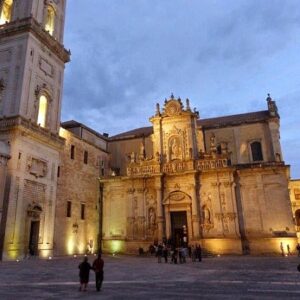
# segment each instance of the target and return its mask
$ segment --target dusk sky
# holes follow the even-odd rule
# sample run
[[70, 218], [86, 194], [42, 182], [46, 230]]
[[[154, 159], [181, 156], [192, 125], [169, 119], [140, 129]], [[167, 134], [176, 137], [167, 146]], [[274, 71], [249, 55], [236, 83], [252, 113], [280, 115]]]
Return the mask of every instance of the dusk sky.
[[300, 178], [300, 133], [299, 111], [300, 87], [300, 12], [298, 0], [246, 0], [215, 0], [68, 0], [64, 43], [66, 48], [72, 50], [71, 62], [66, 66], [62, 117], [63, 121], [74, 119], [102, 133], [107, 132], [111, 136], [121, 132], [140, 127], [152, 125], [147, 119], [154, 114], [156, 102], [163, 103], [173, 92], [176, 97], [189, 98], [192, 106], [200, 111], [200, 119], [263, 110], [267, 109], [266, 97], [268, 92], [276, 100], [281, 118], [281, 142], [285, 162], [291, 165], [291, 178]]

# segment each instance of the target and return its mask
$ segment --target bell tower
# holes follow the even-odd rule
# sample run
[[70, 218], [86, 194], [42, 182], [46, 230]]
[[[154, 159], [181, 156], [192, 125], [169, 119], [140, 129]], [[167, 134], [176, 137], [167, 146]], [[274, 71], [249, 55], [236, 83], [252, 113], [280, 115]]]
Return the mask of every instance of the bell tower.
[[0, 28], [0, 80], [1, 84], [0, 117], [20, 116], [34, 123], [55, 133], [59, 131], [61, 108], [61, 99], [63, 82], [64, 64], [69, 61], [70, 53], [63, 48], [63, 34], [66, 2], [62, 0], [4, 0], [1, 5]]
[[3, 253], [3, 258], [9, 259], [20, 257], [27, 253], [43, 256], [50, 255], [53, 249], [53, 236], [57, 181], [57, 170], [64, 141], [59, 135], [63, 83], [65, 63], [69, 62], [71, 53], [64, 48], [63, 42], [66, 0], [1, 0], [0, 5], [0, 141], [10, 145], [10, 159], [8, 164], [6, 189], [0, 217], [0, 260]]

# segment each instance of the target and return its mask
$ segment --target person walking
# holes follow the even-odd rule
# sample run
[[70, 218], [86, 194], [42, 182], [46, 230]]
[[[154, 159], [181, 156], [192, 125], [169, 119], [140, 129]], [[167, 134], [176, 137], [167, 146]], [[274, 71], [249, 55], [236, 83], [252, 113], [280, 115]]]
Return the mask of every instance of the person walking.
[[168, 249], [166, 245], [164, 245], [163, 252], [163, 256], [166, 264], [167, 262], [168, 264]]
[[163, 254], [163, 247], [160, 243], [157, 248], [157, 253], [156, 254], [158, 259], [158, 263], [161, 263], [161, 259]]
[[196, 256], [199, 262], [203, 261], [202, 260], [202, 249], [200, 245], [201, 244], [197, 245], [196, 246]]
[[285, 256], [283, 243], [281, 241], [280, 245], [281, 255], [284, 256]]
[[89, 280], [89, 275], [90, 271], [92, 268], [88, 261], [88, 257], [84, 257], [84, 259], [82, 263], [80, 263], [78, 267], [80, 271], [79, 272], [80, 282], [80, 286], [79, 291], [87, 291], [87, 287]]
[[300, 257], [300, 244], [298, 243], [296, 248], [298, 252], [298, 257]]
[[96, 286], [96, 290], [99, 291], [101, 290], [102, 284], [104, 277], [104, 262], [102, 258], [101, 257], [101, 253], [99, 253], [97, 258], [94, 261], [92, 266], [94, 271], [95, 271], [95, 278]]

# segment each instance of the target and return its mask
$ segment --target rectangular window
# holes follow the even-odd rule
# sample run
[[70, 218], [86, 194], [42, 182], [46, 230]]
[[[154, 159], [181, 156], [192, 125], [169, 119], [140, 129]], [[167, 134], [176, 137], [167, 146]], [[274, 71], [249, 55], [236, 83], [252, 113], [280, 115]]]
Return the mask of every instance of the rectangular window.
[[84, 220], [85, 218], [85, 204], [81, 204], [81, 220]]
[[71, 217], [71, 213], [72, 203], [71, 201], [67, 201], [67, 217]]
[[58, 166], [57, 171], [57, 178], [61, 177], [60, 176], [60, 166]]
[[71, 149], [70, 158], [73, 159], [74, 159], [75, 155], [75, 146], [73, 145], [71, 145]]
[[88, 162], [88, 152], [86, 151], [84, 151], [84, 164], [87, 164]]
[[104, 176], [104, 169], [105, 171], [104, 167], [105, 165], [104, 164], [104, 160], [101, 160], [101, 176]]

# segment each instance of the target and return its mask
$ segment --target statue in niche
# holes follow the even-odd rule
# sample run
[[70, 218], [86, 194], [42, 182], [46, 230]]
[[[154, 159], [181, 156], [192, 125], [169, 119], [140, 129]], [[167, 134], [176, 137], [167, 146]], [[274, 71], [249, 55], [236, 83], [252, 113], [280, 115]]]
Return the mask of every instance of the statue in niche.
[[153, 207], [152, 206], [149, 210], [148, 218], [148, 222], [149, 228], [154, 228], [156, 224], [156, 215]]
[[176, 159], [180, 159], [181, 158], [180, 156], [182, 152], [181, 146], [180, 145], [180, 141], [178, 137], [175, 137], [170, 140], [170, 159], [172, 160]]
[[202, 208], [203, 214], [203, 223], [206, 224], [211, 224], [211, 213], [208, 207], [206, 206], [208, 205], [204, 205]]

